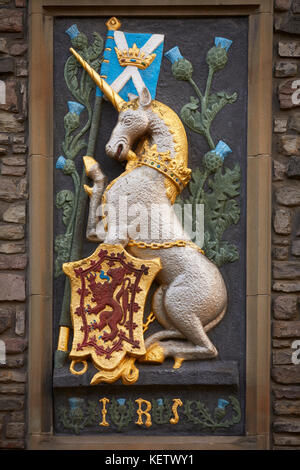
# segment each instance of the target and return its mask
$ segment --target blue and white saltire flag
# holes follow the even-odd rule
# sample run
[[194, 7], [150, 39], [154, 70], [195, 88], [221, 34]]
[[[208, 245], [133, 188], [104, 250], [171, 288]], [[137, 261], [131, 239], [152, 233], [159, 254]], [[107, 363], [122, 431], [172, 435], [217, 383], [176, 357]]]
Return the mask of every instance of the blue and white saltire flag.
[[[104, 60], [101, 65], [100, 76], [105, 79], [120, 96], [126, 101], [130, 100], [128, 93], [138, 95], [142, 88], [146, 86], [151, 94], [152, 99], [155, 99], [157, 84], [159, 76], [163, 51], [164, 35], [160, 34], [136, 33], [131, 33], [109, 30], [107, 36], [104, 54]], [[116, 53], [115, 47], [120, 51], [127, 51], [135, 44], [146, 56], [155, 53], [156, 56], [151, 64], [143, 70], [133, 65], [121, 66]], [[96, 96], [102, 96], [101, 90], [97, 87]]]

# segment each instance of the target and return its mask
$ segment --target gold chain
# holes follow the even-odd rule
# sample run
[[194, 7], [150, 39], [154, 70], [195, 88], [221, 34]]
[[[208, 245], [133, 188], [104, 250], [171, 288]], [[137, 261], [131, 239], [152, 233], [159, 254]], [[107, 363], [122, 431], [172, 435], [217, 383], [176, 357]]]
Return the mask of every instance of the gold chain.
[[177, 240], [173, 242], [156, 243], [156, 242], [149, 243], [143, 242], [138, 242], [134, 240], [130, 239], [127, 245], [128, 246], [136, 246], [136, 247], [144, 249], [149, 248], [154, 250], [171, 248], [176, 246], [181, 247], [189, 246], [195, 249], [199, 252], [205, 255], [205, 252], [193, 242], [184, 240]]

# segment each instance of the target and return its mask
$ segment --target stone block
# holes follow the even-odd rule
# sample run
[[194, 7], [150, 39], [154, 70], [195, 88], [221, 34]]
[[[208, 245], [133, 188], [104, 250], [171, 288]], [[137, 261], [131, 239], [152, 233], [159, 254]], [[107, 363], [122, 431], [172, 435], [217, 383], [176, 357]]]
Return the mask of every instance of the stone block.
[[9, 79], [5, 80], [5, 103], [1, 104], [0, 105], [0, 109], [15, 113], [19, 112], [17, 93], [18, 91], [18, 85], [15, 79], [11, 78], [13, 79]]
[[281, 137], [280, 135], [279, 146], [279, 151], [288, 156], [293, 155], [300, 155], [300, 136], [294, 135], [282, 135]]
[[24, 203], [17, 203], [15, 204], [11, 204], [4, 212], [2, 217], [4, 222], [9, 222], [21, 224], [24, 224], [26, 219], [26, 204]]
[[0, 311], [0, 334], [2, 333], [9, 328], [10, 328], [12, 321], [11, 316], [12, 318], [12, 312], [3, 308], [1, 308]]
[[296, 256], [300, 256], [300, 238], [299, 240], [295, 240], [292, 242], [292, 246], [291, 251], [292, 255]]
[[273, 365], [281, 365], [292, 364], [292, 356], [293, 350], [289, 349], [279, 349], [272, 352], [272, 361]]
[[274, 129], [273, 129], [275, 133], [285, 133], [287, 130], [288, 118], [286, 117], [275, 117], [274, 120]]
[[27, 51], [28, 47], [27, 44], [23, 43], [13, 43], [9, 49], [9, 54], [14, 56], [18, 56], [23, 54]]
[[3, 32], [22, 32], [23, 28], [23, 15], [22, 11], [18, 11], [14, 9], [4, 9], [4, 8], [0, 10], [0, 31]]
[[4, 157], [1, 159], [3, 164], [7, 165], [8, 166], [22, 166], [26, 165], [26, 160], [24, 156], [18, 155], [19, 156]]
[[0, 239], [15, 240], [19, 240], [24, 238], [24, 226], [20, 224], [2, 223], [0, 223]]
[[300, 204], [300, 187], [298, 186], [285, 186], [276, 190], [275, 194], [276, 198], [276, 201], [280, 204], [287, 206], [295, 206]]
[[291, 156], [288, 163], [286, 173], [289, 178], [299, 178], [300, 176], [300, 157], [295, 156]]
[[26, 168], [23, 166], [14, 166], [2, 165], [1, 170], [1, 175], [8, 176], [24, 176], [26, 172]]
[[292, 11], [295, 13], [300, 13], [300, 0], [293, 0]]
[[13, 202], [19, 199], [24, 199], [27, 197], [26, 190], [26, 180], [23, 179], [19, 180], [15, 180], [6, 176], [0, 176], [0, 199], [9, 202]]
[[13, 73], [14, 73], [14, 59], [10, 57], [3, 57], [5, 58], [0, 58], [0, 74]]
[[289, 248], [285, 246], [274, 246], [272, 250], [272, 253], [273, 259], [279, 260], [283, 260], [287, 259], [289, 251]]
[[275, 24], [275, 30], [279, 32], [282, 32], [292, 34], [299, 34], [300, 28], [300, 17], [296, 15], [290, 14], [286, 14], [288, 15], [278, 18]]
[[274, 282], [272, 287], [274, 291], [289, 293], [290, 292], [300, 292], [300, 281], [278, 281]]
[[275, 212], [273, 222], [274, 229], [277, 234], [286, 235], [291, 233], [291, 226], [292, 214], [290, 210], [288, 209], [277, 209]]
[[3, 397], [0, 396], [0, 410], [7, 411], [14, 411], [23, 409], [24, 405], [24, 400], [23, 398]]
[[296, 261], [274, 261], [273, 264], [273, 278], [276, 279], [290, 279], [292, 280], [300, 278], [300, 264], [298, 260]]
[[16, 133], [19, 132], [23, 132], [25, 128], [23, 123], [18, 120], [17, 119], [14, 114], [11, 114], [5, 111], [1, 110], [0, 113], [0, 128], [2, 132], [12, 132]]
[[27, 342], [25, 339], [17, 338], [8, 338], [5, 340], [6, 348], [6, 353], [9, 354], [15, 354], [20, 353], [25, 351], [27, 347]]
[[272, 391], [275, 397], [279, 399], [285, 398], [288, 399], [300, 399], [300, 386], [294, 385], [290, 385], [288, 386], [277, 386], [273, 387]]
[[25, 290], [25, 280], [24, 276], [18, 274], [14, 274], [0, 273], [0, 301], [24, 301], [26, 297]]
[[284, 175], [286, 170], [286, 165], [276, 160], [273, 160], [273, 181], [281, 181], [284, 179]]
[[275, 433], [273, 436], [274, 444], [280, 446], [300, 446], [300, 436], [296, 436], [290, 435], [292, 436], [286, 435], [280, 435]]
[[278, 46], [278, 52], [279, 56], [284, 57], [300, 57], [300, 41], [296, 41], [290, 40], [292, 41], [287, 41], [283, 40], [285, 41], [279, 41]]
[[274, 318], [280, 320], [291, 320], [296, 318], [297, 314], [297, 296], [295, 295], [281, 295], [283, 296], [279, 296], [274, 299], [273, 306]]
[[25, 384], [23, 383], [11, 383], [7, 384], [0, 384], [0, 394], [11, 395], [24, 395], [25, 393]]
[[297, 64], [296, 62], [284, 61], [277, 61], [275, 65], [275, 77], [292, 77], [297, 75]]
[[20, 439], [24, 437], [25, 431], [25, 423], [8, 423], [6, 427], [6, 437], [9, 439]]
[[275, 0], [275, 6], [274, 4], [275, 10], [284, 11], [288, 11], [290, 9], [292, 0]]
[[9, 383], [14, 382], [21, 383], [25, 383], [27, 379], [27, 376], [25, 372], [12, 370], [1, 370], [0, 377], [0, 383]]
[[4, 253], [8, 254], [13, 253], [25, 253], [25, 243], [23, 242], [5, 242], [0, 244], [0, 253]]
[[[273, 324], [273, 337], [276, 338], [284, 338], [288, 337], [293, 338], [300, 338], [300, 321], [274, 321]], [[300, 373], [299, 375], [299, 381], [300, 379]]]
[[19, 336], [23, 336], [25, 333], [25, 309], [19, 306], [17, 306], [16, 309], [16, 314], [15, 329], [15, 333]]
[[13, 153], [18, 154], [22, 153], [26, 153], [27, 149], [27, 146], [26, 145], [16, 144], [12, 146]]
[[23, 254], [24, 255], [16, 255], [0, 254], [0, 270], [23, 270], [26, 268], [27, 262], [27, 255]]
[[300, 133], [300, 113], [296, 113], [292, 116], [291, 117], [289, 127], [293, 130], [295, 130]]
[[[299, 384], [300, 382], [299, 365], [284, 365], [280, 366], [274, 366], [272, 369], [272, 377], [275, 381], [276, 382], [282, 384]], [[287, 413], [275, 413], [278, 414], [289, 414]], [[296, 403], [300, 403], [300, 401]]]

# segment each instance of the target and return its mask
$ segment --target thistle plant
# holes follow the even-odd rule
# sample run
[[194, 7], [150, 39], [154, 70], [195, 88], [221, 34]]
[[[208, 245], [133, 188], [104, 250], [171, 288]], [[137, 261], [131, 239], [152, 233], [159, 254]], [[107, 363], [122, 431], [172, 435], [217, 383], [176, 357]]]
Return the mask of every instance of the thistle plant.
[[64, 406], [60, 406], [57, 411], [58, 421], [62, 427], [78, 435], [82, 431], [87, 427], [89, 427], [98, 424], [98, 420], [99, 420], [97, 411], [97, 404], [91, 401], [86, 402], [83, 398], [72, 397], [68, 399], [69, 407]]
[[168, 51], [165, 55], [171, 62], [173, 76], [178, 80], [188, 82], [197, 96], [190, 97], [190, 102], [182, 107], [180, 115], [184, 124], [194, 132], [203, 135], [210, 149], [202, 158], [202, 169], [198, 168], [194, 170], [188, 188], [190, 194], [188, 198], [184, 200], [179, 197], [176, 202], [180, 204], [191, 203], [193, 208], [193, 220], [195, 225], [196, 208], [198, 204], [204, 204], [204, 216], [205, 223], [204, 244], [203, 248], [207, 257], [220, 267], [226, 263], [235, 261], [240, 257], [236, 246], [223, 240], [224, 232], [233, 224], [237, 224], [240, 217], [240, 208], [235, 198], [239, 195], [240, 168], [237, 164], [232, 170], [224, 165], [225, 158], [233, 151], [222, 139], [216, 145], [211, 134], [211, 126], [215, 117], [227, 104], [236, 102], [237, 92], [230, 95], [223, 91], [211, 94], [211, 88], [214, 74], [224, 68], [228, 61], [228, 51], [232, 43], [230, 39], [216, 37], [214, 46], [207, 52], [206, 61], [208, 68], [208, 74], [204, 92], [200, 88], [193, 79], [194, 68], [191, 62], [182, 56], [177, 46]]
[[[64, 75], [66, 83], [70, 92], [76, 101], [67, 101], [68, 111], [64, 118], [64, 123], [65, 135], [61, 147], [63, 154], [59, 156], [56, 162], [56, 169], [60, 170], [63, 174], [72, 178], [74, 192], [69, 190], [62, 190], [57, 193], [56, 198], [56, 207], [62, 211], [63, 222], [66, 228], [64, 233], [57, 236], [55, 240], [54, 247], [56, 254], [54, 274], [56, 278], [62, 274], [62, 264], [70, 260], [75, 221], [80, 193], [81, 182], [82, 176], [80, 177], [77, 170], [76, 161], [77, 156], [88, 146], [88, 142], [84, 137], [91, 126], [93, 110], [91, 103], [91, 98], [92, 92], [96, 86], [87, 73], [82, 68], [74, 56], [72, 54], [66, 61], [64, 71]], [[90, 46], [87, 36], [79, 31], [76, 24], [65, 30], [71, 40], [72, 46], [79, 50], [83, 58], [98, 72], [100, 68], [102, 60], [100, 56], [103, 50], [103, 41], [100, 35], [94, 31], [94, 41]]]
[[233, 396], [229, 396], [229, 401], [223, 399], [219, 399], [216, 407], [213, 413], [211, 413], [204, 403], [198, 400], [186, 400], [183, 413], [190, 422], [197, 425], [202, 428], [207, 428], [213, 431], [223, 428], [228, 428], [240, 422], [241, 418], [241, 410], [239, 402], [237, 398]]
[[134, 408], [133, 404], [131, 400], [126, 400], [125, 398], [121, 398], [115, 399], [113, 398], [111, 403], [110, 410], [110, 416], [112, 421], [117, 427], [118, 431], [122, 431], [124, 427], [128, 426], [131, 421], [132, 421], [134, 413]]

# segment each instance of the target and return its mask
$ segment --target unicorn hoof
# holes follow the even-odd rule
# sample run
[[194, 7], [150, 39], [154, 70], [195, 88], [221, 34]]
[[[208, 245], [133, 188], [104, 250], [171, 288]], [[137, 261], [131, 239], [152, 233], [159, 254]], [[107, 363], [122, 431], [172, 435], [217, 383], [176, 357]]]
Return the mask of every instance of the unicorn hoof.
[[181, 367], [184, 360], [184, 358], [176, 357], [175, 356], [174, 361], [173, 369], [179, 369]]
[[144, 356], [140, 359], [139, 358], [139, 362], [155, 363], [159, 363], [159, 364], [164, 362], [165, 357], [163, 348], [158, 344], [160, 343], [153, 343], [149, 348]]
[[99, 167], [98, 162], [92, 157], [88, 156], [84, 156], [83, 159], [85, 170], [88, 177], [93, 169]]

